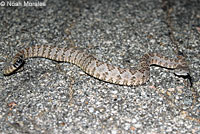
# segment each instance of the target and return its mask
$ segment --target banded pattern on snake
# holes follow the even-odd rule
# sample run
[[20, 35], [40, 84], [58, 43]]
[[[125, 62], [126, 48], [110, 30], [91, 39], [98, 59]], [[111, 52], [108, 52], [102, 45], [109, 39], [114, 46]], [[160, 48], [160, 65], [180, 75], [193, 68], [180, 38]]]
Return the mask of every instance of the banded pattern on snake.
[[12, 64], [7, 67], [3, 70], [4, 75], [10, 75], [15, 72], [22, 66], [25, 61], [25, 59], [33, 57], [41, 57], [57, 61], [67, 62], [72, 63], [76, 65], [89, 75], [101, 80], [111, 83], [122, 85], [132, 86], [135, 85], [140, 85], [144, 83], [149, 80], [150, 74], [150, 65], [157, 65], [165, 68], [174, 69], [176, 74], [179, 75], [188, 75], [189, 71], [186, 63], [183, 57], [179, 56], [175, 59], [171, 59], [155, 53], [149, 53], [144, 55], [140, 60], [140, 62], [137, 68], [121, 68], [98, 60], [93, 56], [85, 52], [78, 48], [70, 47], [69, 48], [65, 47], [61, 47], [46, 45], [37, 45], [35, 46], [29, 47], [22, 50], [16, 54], [12, 62]]

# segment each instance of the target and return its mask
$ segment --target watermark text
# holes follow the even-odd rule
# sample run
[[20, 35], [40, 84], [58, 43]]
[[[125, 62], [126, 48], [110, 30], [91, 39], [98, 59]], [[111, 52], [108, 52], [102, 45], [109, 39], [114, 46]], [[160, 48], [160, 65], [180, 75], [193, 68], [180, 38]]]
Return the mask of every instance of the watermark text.
[[46, 6], [46, 3], [45, 2], [41, 2], [37, 1], [36, 2], [24, 1], [20, 2], [22, 1], [14, 2], [16, 1], [6, 1], [8, 0], [2, 1], [0, 0], [0, 6], [13, 7], [21, 7], [19, 6], [23, 7], [21, 6], [28, 7], [40, 7], [38, 6], [42, 7], [40, 6]]

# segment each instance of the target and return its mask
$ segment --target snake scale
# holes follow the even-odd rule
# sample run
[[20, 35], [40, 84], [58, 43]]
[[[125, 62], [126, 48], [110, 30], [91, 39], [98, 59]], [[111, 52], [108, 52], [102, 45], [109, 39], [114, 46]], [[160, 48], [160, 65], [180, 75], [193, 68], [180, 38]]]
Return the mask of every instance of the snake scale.
[[189, 74], [188, 66], [187, 65], [183, 57], [182, 56], [178, 56], [174, 59], [168, 58], [156, 53], [148, 53], [143, 56], [140, 60], [139, 65], [135, 68], [122, 68], [100, 61], [97, 59], [92, 55], [78, 48], [72, 47], [61, 47], [46, 45], [35, 45], [37, 46], [33, 46], [25, 48], [18, 52], [13, 59], [12, 63], [3, 70], [4, 75], [10, 75], [17, 71], [24, 64], [25, 60], [25, 59], [33, 57], [41, 57], [57, 61], [68, 62], [76, 65], [89, 75], [101, 80], [111, 83], [121, 85], [131, 86], [136, 85], [140, 85], [144, 83], [149, 80], [150, 74], [150, 65], [157, 65], [166, 68], [170, 69], [174, 69], [176, 74], [179, 75], [184, 76]]

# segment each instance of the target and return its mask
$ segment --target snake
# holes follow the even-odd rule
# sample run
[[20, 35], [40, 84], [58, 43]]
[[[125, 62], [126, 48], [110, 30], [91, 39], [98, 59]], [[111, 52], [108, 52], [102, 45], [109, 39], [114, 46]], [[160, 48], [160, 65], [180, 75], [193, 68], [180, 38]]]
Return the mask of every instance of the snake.
[[124, 68], [104, 62], [99, 60], [92, 55], [81, 49], [77, 47], [61, 47], [50, 45], [33, 45], [35, 46], [30, 46], [23, 49], [16, 54], [13, 58], [12, 62], [3, 69], [3, 74], [6, 76], [10, 75], [18, 71], [24, 64], [26, 59], [31, 58], [37, 57], [44, 58], [60, 62], [66, 62], [74, 64], [82, 69], [85, 73], [98, 79], [106, 82], [115, 84], [119, 85], [132, 86], [142, 85], [148, 81], [150, 77], [150, 66], [153, 65], [173, 70], [176, 75], [181, 76], [185, 76], [189, 74], [188, 66], [183, 56], [176, 56], [176, 58], [169, 58], [164, 56], [159, 53], [147, 53], [142, 56], [137, 66], [135, 67]]

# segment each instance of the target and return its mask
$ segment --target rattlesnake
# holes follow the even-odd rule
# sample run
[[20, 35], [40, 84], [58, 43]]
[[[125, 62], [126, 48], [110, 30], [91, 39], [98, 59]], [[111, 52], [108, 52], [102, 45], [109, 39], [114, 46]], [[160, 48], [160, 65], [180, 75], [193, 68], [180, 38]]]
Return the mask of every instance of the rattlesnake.
[[9, 75], [15, 72], [22, 66], [25, 61], [25, 59], [33, 57], [41, 57], [57, 61], [67, 62], [72, 63], [76, 65], [89, 75], [101, 80], [111, 83], [130, 86], [143, 84], [144, 83], [149, 80], [150, 74], [150, 65], [157, 65], [166, 68], [170, 69], [174, 69], [176, 74], [178, 75], [182, 75], [184, 76], [189, 74], [188, 66], [187, 65], [183, 57], [178, 55], [176, 59], [172, 59], [168, 58], [156, 53], [148, 53], [141, 57], [139, 65], [135, 68], [122, 68], [103, 62], [98, 60], [93, 56], [78, 48], [72, 47], [61, 47], [46, 45], [37, 45], [35, 46], [29, 47], [22, 50], [18, 53], [15, 56], [11, 65], [10, 65], [3, 70], [4, 75]]

